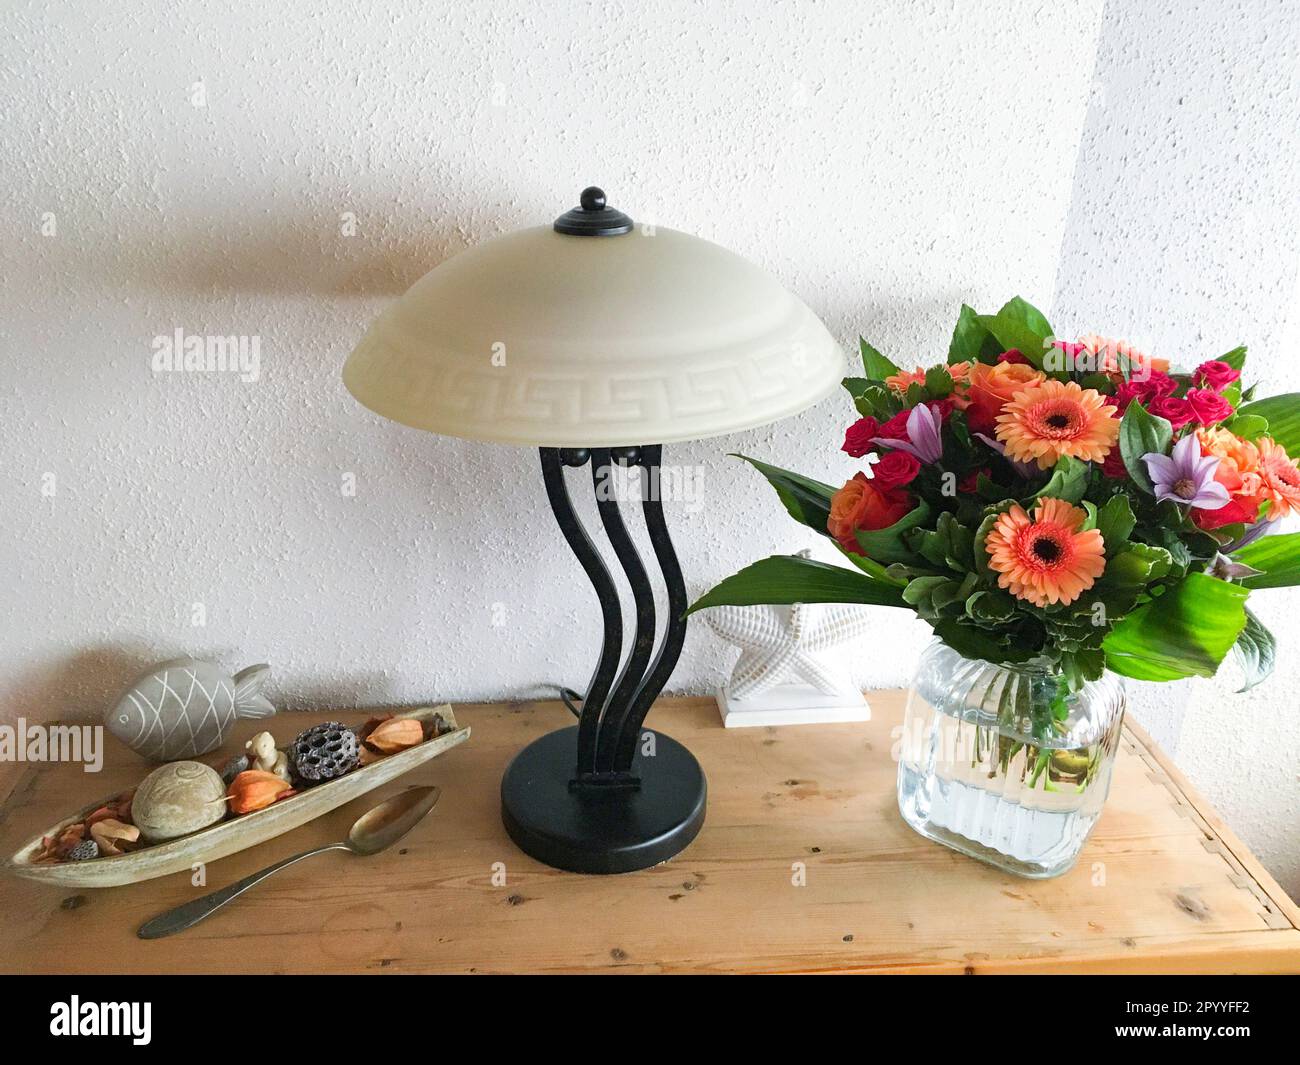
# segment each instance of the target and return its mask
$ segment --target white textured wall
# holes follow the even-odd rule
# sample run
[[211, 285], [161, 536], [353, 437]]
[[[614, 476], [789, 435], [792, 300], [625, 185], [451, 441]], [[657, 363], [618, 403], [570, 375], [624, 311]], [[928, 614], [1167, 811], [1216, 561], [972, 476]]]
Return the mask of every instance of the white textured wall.
[[[1295, 354], [1300, 345], [1300, 178], [1295, 162], [1300, 142], [1300, 8], [1270, 0], [1243, 0], [1234, 4], [1199, 0], [1176, 6], [1114, 2], [1105, 5], [1086, 126], [1080, 148], [1052, 318], [1055, 328], [1127, 337], [1185, 367], [1245, 343], [1249, 347], [1246, 381], [1265, 381], [1260, 395], [1300, 390]], [[1250, 606], [1280, 639], [1279, 671], [1249, 694], [1235, 694], [1241, 676], [1231, 663], [1211, 681], [1131, 686], [1132, 708], [1293, 895], [1300, 895], [1300, 625], [1300, 591], [1259, 591]]]
[[[0, 18], [3, 148], [0, 158], [0, 455], [5, 625], [0, 631], [0, 708], [6, 715], [92, 714], [139, 665], [178, 653], [275, 665], [272, 696], [287, 707], [529, 695], [549, 681], [585, 682], [598, 638], [592, 598], [552, 524], [532, 453], [436, 438], [379, 421], [345, 395], [337, 371], [372, 314], [427, 269], [471, 243], [560, 213], [593, 181], [628, 213], [715, 239], [765, 266], [803, 297], [852, 351], [860, 330], [901, 362], [941, 356], [959, 302], [991, 307], [1011, 294], [1093, 312], [1098, 306], [1058, 279], [1058, 257], [1104, 277], [1110, 265], [1072, 258], [1081, 233], [1076, 159], [1089, 111], [1101, 2], [624, 3], [317, 3], [292, 14], [266, 3], [187, 3], [181, 13], [141, 0], [107, 4], [9, 3]], [[669, 450], [671, 460], [705, 466], [702, 506], [670, 513], [695, 591], [752, 559], [813, 540], [786, 520], [760, 480], [723, 455], [740, 449], [835, 480], [853, 467], [834, 451], [850, 411], [840, 400], [768, 429]], [[1205, 292], [1188, 285], [1153, 291], [1140, 320], [1200, 329], [1192, 309], [1215, 303], [1214, 339], [1273, 340], [1248, 297], [1257, 264], [1242, 256]], [[150, 372], [152, 338], [175, 331], [259, 336], [260, 380]], [[928, 629], [882, 611], [880, 636], [861, 654], [863, 682], [903, 685]], [[716, 683], [728, 659], [702, 625], [693, 627], [673, 689], [702, 691]], [[1281, 72], [1275, 84], [1198, 86], [1223, 98], [1189, 134], [1222, 144], [1232, 101], [1293, 86]], [[1204, 209], [1219, 211], [1234, 167], [1211, 158]], [[1277, 191], [1251, 185], [1253, 218], [1267, 231]], [[1130, 277], [1140, 287], [1164, 245], [1156, 239]], [[192, 625], [193, 603], [205, 604], [206, 626]], [[1174, 103], [1152, 100], [1153, 122]]]

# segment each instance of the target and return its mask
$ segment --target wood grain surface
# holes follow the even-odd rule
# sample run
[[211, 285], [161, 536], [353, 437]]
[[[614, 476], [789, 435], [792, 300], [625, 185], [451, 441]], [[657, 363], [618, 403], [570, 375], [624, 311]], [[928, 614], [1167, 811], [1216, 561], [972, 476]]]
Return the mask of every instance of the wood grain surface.
[[[184, 873], [125, 887], [80, 891], [9, 878], [0, 884], [0, 968], [9, 973], [224, 972], [1174, 972], [1300, 972], [1300, 911], [1138, 727], [1126, 726], [1108, 807], [1077, 868], [1053, 881], [1024, 881], [960, 856], [913, 833], [897, 815], [891, 750], [902, 715], [902, 693], [876, 692], [871, 723], [723, 730], [712, 698], [661, 699], [648, 723], [686, 743], [705, 767], [711, 793], [703, 833], [682, 855], [654, 869], [616, 877], [581, 876], [548, 869], [514, 849], [499, 822], [498, 783], [509, 758], [529, 740], [572, 721], [558, 703], [456, 705], [456, 717], [474, 730], [470, 741], [408, 775], [289, 834], [209, 865], [202, 888]], [[187, 933], [148, 943], [134, 937], [143, 920], [297, 851], [343, 837], [356, 815], [411, 783], [444, 788], [438, 809], [400, 847], [368, 859], [332, 853], [285, 872]], [[0, 843], [6, 848], [95, 796], [131, 785], [149, 768], [116, 744], [96, 777], [72, 765], [28, 766], [15, 776], [0, 821]], [[294, 714], [296, 728], [349, 714]], [[251, 722], [231, 740], [239, 744], [261, 726]]]

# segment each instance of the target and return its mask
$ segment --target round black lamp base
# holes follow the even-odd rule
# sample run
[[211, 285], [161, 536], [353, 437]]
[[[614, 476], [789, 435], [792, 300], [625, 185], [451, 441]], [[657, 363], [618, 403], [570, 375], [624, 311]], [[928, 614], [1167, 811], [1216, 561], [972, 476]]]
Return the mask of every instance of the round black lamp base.
[[503, 821], [510, 838], [527, 854], [552, 867], [580, 873], [607, 874], [635, 871], [662, 863], [683, 850], [697, 836], [705, 817], [707, 787], [704, 773], [694, 756], [682, 744], [660, 733], [654, 733], [654, 755], [638, 757], [635, 767], [641, 787], [630, 789], [603, 786], [572, 789], [578, 728], [572, 727], [547, 734], [522, 750], [507, 767], [501, 787]]

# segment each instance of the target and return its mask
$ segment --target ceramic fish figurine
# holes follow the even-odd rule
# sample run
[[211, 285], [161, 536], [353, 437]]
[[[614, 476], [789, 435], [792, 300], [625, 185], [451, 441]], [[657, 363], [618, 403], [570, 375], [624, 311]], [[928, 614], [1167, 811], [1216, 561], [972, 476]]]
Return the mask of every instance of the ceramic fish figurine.
[[259, 693], [270, 668], [267, 664], [252, 665], [231, 677], [213, 664], [188, 658], [165, 662], [137, 680], [104, 716], [105, 727], [115, 736], [146, 759], [162, 762], [198, 757], [222, 745], [237, 719], [262, 719], [277, 713], [275, 707]]

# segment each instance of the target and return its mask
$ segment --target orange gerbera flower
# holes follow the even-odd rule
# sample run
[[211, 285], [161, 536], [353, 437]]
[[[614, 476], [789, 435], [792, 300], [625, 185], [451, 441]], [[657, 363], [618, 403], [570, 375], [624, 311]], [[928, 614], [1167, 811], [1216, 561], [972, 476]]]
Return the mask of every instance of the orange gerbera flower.
[[1007, 456], [1019, 462], [1036, 461], [1041, 470], [1053, 466], [1064, 454], [1087, 461], [1102, 462], [1118, 441], [1119, 421], [1117, 408], [1105, 404], [1103, 395], [1092, 389], [1083, 389], [1075, 382], [1063, 382], [1052, 379], [1018, 392], [997, 418], [996, 436], [1005, 445]]
[[[904, 394], [912, 383], [924, 385], [926, 373], [925, 368], [919, 366], [913, 371], [901, 371], [884, 379], [886, 386], [897, 393]], [[970, 364], [966, 362], [960, 362], [946, 366], [950, 376], [959, 389], [968, 379], [970, 372]]]
[[986, 538], [986, 550], [990, 557], [990, 567], [999, 574], [998, 585], [1038, 607], [1073, 603], [1105, 570], [1104, 541], [1099, 530], [1077, 531], [1087, 517], [1085, 511], [1059, 499], [1040, 499], [1032, 519], [1018, 503], [1001, 515]]
[[1289, 457], [1284, 447], [1267, 436], [1258, 440], [1260, 494], [1271, 503], [1267, 518], [1272, 521], [1300, 511], [1300, 472], [1295, 461]]

